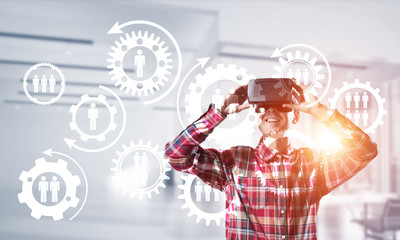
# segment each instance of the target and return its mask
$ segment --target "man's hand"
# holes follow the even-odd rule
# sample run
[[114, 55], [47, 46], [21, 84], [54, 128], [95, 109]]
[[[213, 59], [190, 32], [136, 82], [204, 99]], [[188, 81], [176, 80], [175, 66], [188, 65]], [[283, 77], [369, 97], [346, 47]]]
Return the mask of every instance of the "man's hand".
[[237, 113], [245, 109], [250, 108], [250, 104], [244, 102], [248, 99], [247, 94], [248, 85], [246, 84], [247, 85], [240, 86], [237, 88], [232, 92], [225, 96], [225, 99], [223, 104], [221, 107], [220, 112], [224, 115], [232, 114]]
[[296, 79], [292, 78], [293, 86], [292, 93], [299, 103], [300, 104], [284, 104], [283, 107], [286, 107], [310, 114], [314, 116], [324, 122], [329, 120], [331, 116], [330, 112], [328, 107], [318, 101], [318, 99], [315, 95], [308, 93], [304, 93], [304, 92], [307, 88], [306, 86], [302, 85], [297, 85], [296, 83]]

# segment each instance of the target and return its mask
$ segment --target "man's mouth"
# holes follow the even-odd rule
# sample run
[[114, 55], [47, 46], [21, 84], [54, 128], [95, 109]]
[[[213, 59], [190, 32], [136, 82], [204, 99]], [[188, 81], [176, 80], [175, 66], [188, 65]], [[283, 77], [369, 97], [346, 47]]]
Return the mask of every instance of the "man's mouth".
[[271, 119], [267, 119], [265, 120], [269, 123], [275, 123], [279, 122], [279, 120], [274, 118], [269, 118]]
[[265, 120], [266, 122], [271, 123], [276, 123], [280, 122], [280, 119], [275, 117], [267, 117]]

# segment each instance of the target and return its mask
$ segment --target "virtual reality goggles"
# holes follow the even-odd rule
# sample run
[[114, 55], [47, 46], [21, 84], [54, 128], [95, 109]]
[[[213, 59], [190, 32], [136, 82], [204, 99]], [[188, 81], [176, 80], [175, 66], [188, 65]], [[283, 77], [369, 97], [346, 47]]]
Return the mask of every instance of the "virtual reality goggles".
[[255, 106], [255, 112], [260, 113], [265, 112], [268, 108], [273, 107], [282, 112], [291, 112], [293, 109], [283, 107], [284, 104], [295, 104], [299, 102], [292, 93], [293, 88], [299, 93], [300, 97], [300, 101], [304, 101], [303, 90], [298, 86], [293, 84], [292, 79], [288, 78], [261, 78], [259, 79], [253, 79], [249, 81], [247, 94], [249, 103]]

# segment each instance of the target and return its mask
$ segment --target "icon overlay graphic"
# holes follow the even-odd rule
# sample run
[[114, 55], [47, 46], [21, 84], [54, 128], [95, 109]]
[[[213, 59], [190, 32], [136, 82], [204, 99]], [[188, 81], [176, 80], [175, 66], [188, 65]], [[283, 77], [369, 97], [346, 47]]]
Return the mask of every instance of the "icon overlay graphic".
[[[25, 94], [30, 101], [39, 105], [49, 105], [54, 103], [60, 99], [63, 94], [65, 90], [65, 78], [63, 74], [60, 69], [56, 66], [50, 63], [39, 63], [30, 67], [25, 74], [23, 80], [23, 89]], [[38, 99], [38, 94], [45, 95], [47, 100]], [[58, 94], [55, 96], [56, 87], [59, 88]], [[31, 84], [33, 87], [33, 92], [29, 90]]]
[[[35, 159], [35, 166], [28, 171], [24, 171], [21, 173], [19, 178], [22, 182], [22, 192], [18, 194], [19, 203], [25, 203], [32, 210], [31, 214], [34, 218], [39, 219], [43, 216], [52, 217], [55, 222], [64, 218], [64, 212], [71, 208], [76, 208], [81, 200], [82, 203], [80, 208], [69, 220], [74, 219], [79, 214], [86, 202], [88, 190], [88, 185], [86, 176], [81, 167], [77, 162], [70, 157], [62, 153], [56, 152], [51, 149], [49, 149], [43, 152], [47, 156], [59, 155], [63, 158], [65, 158], [74, 163], [79, 169], [83, 175], [86, 188], [85, 196], [84, 199], [78, 199], [76, 195], [77, 193], [77, 187], [81, 185], [81, 178], [77, 175], [73, 175], [68, 168], [68, 162], [64, 160], [60, 159], [56, 162], [52, 162], [48, 161], [44, 158]], [[63, 198], [58, 199], [58, 195], [61, 187], [60, 184], [61, 179], [65, 184], [65, 193]], [[40, 193], [40, 201], [38, 201], [34, 194], [34, 190], [37, 186]], [[47, 192], [51, 191], [51, 201], [54, 205], [45, 205], [48, 199]], [[51, 173], [53, 177], [48, 179], [43, 175], [47, 173]], [[40, 181], [35, 181], [36, 179], [40, 179]]]
[[[278, 47], [272, 55], [271, 58], [278, 58], [279, 64], [273, 67], [278, 72], [272, 76], [275, 78], [295, 78], [297, 84], [300, 84], [306, 87], [305, 93], [305, 97], [308, 98], [308, 93], [312, 94], [318, 97], [318, 101], [309, 104], [308, 106], [312, 106], [324, 98], [328, 91], [331, 83], [331, 71], [329, 63], [323, 54], [317, 49], [311, 46], [304, 44], [292, 44], [279, 49]], [[283, 80], [281, 84], [285, 87]]]
[[[114, 121], [114, 117], [117, 112], [117, 108], [114, 106], [110, 106], [110, 104], [106, 101], [106, 97], [103, 95], [99, 95], [96, 97], [90, 97], [87, 93], [81, 97], [81, 101], [76, 105], [71, 106], [70, 111], [72, 115], [72, 121], [70, 124], [70, 129], [77, 131], [80, 135], [80, 139], [83, 141], [88, 141], [88, 139], [95, 139], [100, 142], [105, 140], [106, 134], [111, 131], [115, 131], [117, 126]], [[77, 112], [80, 107], [84, 104], [92, 101], [96, 101], [104, 105], [107, 109], [111, 117], [111, 119], [107, 128], [104, 132], [96, 135], [90, 135], [82, 131], [78, 126], [76, 119]], [[87, 112], [90, 117], [91, 126], [91, 130], [95, 130], [96, 126], [93, 115], [97, 115], [99, 114], [90, 110], [95, 110], [95, 104], [91, 102], [91, 109]]]
[[[211, 188], [211, 186], [206, 185], [201, 182], [196, 176], [192, 175], [183, 175], [180, 177], [184, 180], [184, 184], [177, 186], [184, 192], [178, 196], [178, 199], [184, 200], [184, 204], [182, 205], [182, 209], [189, 209], [188, 217], [191, 217], [192, 215], [196, 215], [196, 222], [199, 223], [203, 218], [205, 221], [208, 227], [213, 220], [219, 227], [220, 223], [220, 220], [225, 218], [225, 215], [228, 213], [236, 214], [235, 210], [235, 206], [232, 206], [234, 200], [230, 203], [227, 209], [224, 208], [222, 211], [214, 212], [208, 212], [201, 209], [196, 205], [196, 201], [198, 203], [202, 201], [209, 202], [213, 200], [215, 202], [225, 202], [225, 198], [226, 197], [222, 198], [217, 194], [221, 194], [219, 190]], [[192, 196], [192, 185], [194, 185], [194, 195], [194, 199]]]
[[[76, 105], [71, 105], [70, 112], [72, 116], [72, 120], [69, 125], [71, 130], [78, 132], [82, 141], [85, 142], [92, 139], [98, 142], [102, 142], [106, 139], [106, 135], [112, 131], [116, 131], [117, 125], [115, 122], [115, 116], [118, 112], [116, 107], [109, 104], [105, 96], [100, 94], [96, 97], [91, 97], [86, 94], [81, 97], [81, 101]], [[79, 126], [79, 124], [77, 121], [77, 113], [80, 108], [85, 104], [91, 102], [89, 110], [87, 112], [87, 117], [90, 123], [90, 131], [96, 130], [96, 123], [98, 116], [98, 112], [97, 105], [101, 105], [105, 106], [110, 117], [109, 123], [107, 128], [103, 131], [97, 134], [84, 132]], [[77, 144], [75, 139], [64, 138], [64, 140], [70, 149], [75, 148], [81, 151], [88, 152], [98, 152], [103, 151], [109, 148], [115, 144], [121, 137], [125, 129], [126, 125], [126, 111], [123, 103], [118, 95], [114, 92], [108, 88], [101, 85], [99, 85], [99, 88], [104, 90], [111, 94], [117, 101], [122, 112], [123, 121], [118, 134], [114, 140], [105, 146], [97, 148], [90, 148], [83, 147]]]
[[[334, 89], [335, 94], [334, 97], [328, 100], [331, 105], [331, 109], [337, 108], [340, 100], [344, 100], [347, 109], [345, 115], [362, 128], [366, 133], [370, 133], [375, 134], [377, 126], [383, 125], [383, 116], [388, 113], [384, 108], [385, 99], [379, 95], [380, 89], [378, 88], [373, 88], [370, 83], [371, 82], [361, 83], [358, 78], [352, 83], [343, 82], [343, 86], [339, 89]], [[372, 99], [369, 98], [369, 94], [373, 96], [377, 103], [378, 109], [375, 120], [371, 121], [369, 120], [368, 107]], [[353, 90], [357, 91], [353, 95], [349, 92]], [[355, 109], [353, 114], [350, 110], [351, 107]], [[369, 125], [368, 122], [373, 122]]]
[[[120, 34], [124, 33], [122, 29], [129, 26], [137, 27], [137, 30], [125, 33], [124, 37], [120, 37], [111, 48], [110, 57], [106, 61], [110, 64], [106, 67], [112, 70], [108, 73], [111, 75], [111, 80], [115, 82], [115, 86], [119, 86], [121, 90], [125, 90], [126, 94], [130, 92], [133, 96], [152, 95], [156, 92], [163, 90], [160, 95], [149, 100], [145, 100], [143, 104], [147, 105], [158, 101], [162, 99], [170, 93], [179, 80], [182, 68], [182, 59], [180, 49], [174, 37], [163, 27], [153, 22], [142, 20], [137, 20], [119, 24], [117, 21], [107, 34]], [[130, 62], [136, 71], [135, 76], [127, 73], [124, 67], [124, 63]], [[166, 90], [162, 89], [167, 82], [173, 80]], [[155, 58], [155, 66], [149, 63], [149, 58]], [[128, 61], [130, 51], [135, 55]], [[154, 31], [148, 31], [143, 27], [151, 27]], [[172, 65], [173, 60], [177, 62], [175, 69]], [[146, 70], [153, 72], [145, 77]], [[176, 56], [176, 61], [171, 58], [174, 52]], [[173, 69], [174, 75], [170, 74]], [[164, 39], [161, 35], [166, 36]], [[173, 43], [168, 45], [168, 42]]]
[[[152, 191], [159, 195], [159, 187], [165, 188], [164, 180], [170, 180], [166, 173], [171, 170], [167, 161], [163, 156], [163, 153], [158, 151], [158, 146], [152, 146], [150, 141], [145, 144], [140, 138], [138, 145], [131, 141], [129, 146], [123, 145], [123, 152], [117, 152], [118, 158], [112, 160], [116, 167], [111, 168], [111, 171], [115, 173], [115, 179], [119, 187], [123, 188], [123, 193], [129, 193], [131, 198], [135, 197], [137, 195], [142, 200], [144, 195], [151, 199]], [[124, 171], [125, 166], [129, 164], [129, 162], [133, 162], [134, 166], [132, 170], [129, 174], [134, 179], [127, 180]], [[159, 169], [159, 173], [157, 177], [150, 182], [149, 174], [150, 170], [149, 169], [154, 169], [157, 167]], [[156, 161], [158, 166], [153, 166], [150, 168], [150, 158]], [[134, 161], [130, 161], [131, 158]]]
[[[234, 91], [238, 86], [247, 84], [250, 79], [255, 79], [254, 75], [248, 74], [246, 69], [238, 67], [232, 64], [227, 65], [219, 64], [214, 68], [210, 67], [204, 69], [204, 73], [197, 74], [192, 82], [187, 82], [188, 76], [196, 68], [200, 66], [203, 69], [209, 58], [197, 59], [198, 63], [186, 75], [181, 84], [178, 90], [178, 104], [177, 110], [181, 126], [185, 127], [184, 119], [189, 124], [203, 114], [205, 110], [203, 98], [209, 103], [210, 101], [214, 103], [217, 108], [221, 106], [224, 100], [224, 95], [221, 91], [229, 89], [229, 94], [233, 94]], [[252, 108], [240, 115], [241, 118], [237, 118], [236, 114], [228, 115], [228, 119], [235, 121], [228, 125], [230, 121], [225, 121], [227, 125], [214, 129], [214, 132], [207, 139], [215, 142], [221, 145], [233, 143], [238, 139], [237, 131], [250, 135], [255, 131], [254, 126], [254, 110]], [[183, 88], [185, 81], [187, 86], [187, 90], [184, 94]], [[184, 113], [179, 109], [182, 103], [185, 109]], [[231, 104], [232, 110], [238, 105]], [[183, 93], [184, 95], [183, 102], [179, 98], [181, 98]]]

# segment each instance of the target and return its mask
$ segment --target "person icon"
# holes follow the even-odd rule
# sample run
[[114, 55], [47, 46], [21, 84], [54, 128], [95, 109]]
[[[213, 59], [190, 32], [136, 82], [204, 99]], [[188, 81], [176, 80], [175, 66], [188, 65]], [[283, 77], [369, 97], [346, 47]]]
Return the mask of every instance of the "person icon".
[[351, 92], [346, 92], [345, 99], [346, 104], [346, 108], [349, 109], [351, 107], [351, 103], [352, 97], [350, 93]]
[[308, 86], [307, 85], [309, 84], [309, 80], [310, 74], [307, 68], [305, 68], [303, 72], [303, 76], [302, 74], [304, 85]]
[[359, 110], [355, 110], [355, 113], [353, 115], [355, 124], [358, 126], [359, 126], [361, 115], [359, 112]]
[[369, 115], [367, 111], [368, 110], [364, 110], [362, 114], [363, 124], [363, 125], [365, 128], [368, 124], [368, 120], [369, 116], [367, 115]]
[[141, 187], [145, 187], [147, 186], [148, 176], [148, 165], [149, 157], [148, 157], [146, 152], [143, 152], [140, 162], [141, 162], [140, 176], [140, 180], [141, 184], [140, 185]]
[[354, 94], [353, 99], [355, 104], [355, 108], [357, 108], [358, 110], [359, 106], [359, 105], [361, 98], [358, 92], [355, 92], [355, 96]]
[[214, 195], [214, 200], [215, 202], [219, 202], [220, 200], [220, 194], [219, 190], [215, 189], [217, 188], [212, 188], [212, 191]]
[[41, 77], [40, 82], [42, 89], [42, 93], [46, 93], [47, 92], [47, 88], [48, 80], [46, 76], [47, 75], [42, 75], [42, 79]]
[[209, 185], [208, 184], [204, 185], [205, 200], [206, 202], [210, 202], [211, 197], [212, 187]]
[[215, 90], [215, 94], [212, 97], [212, 101], [215, 105], [216, 108], [219, 109], [222, 107], [224, 100], [224, 95], [221, 94], [221, 90], [220, 88], [216, 88]]
[[38, 93], [39, 89], [39, 80], [38, 75], [34, 75], [33, 80], [32, 78], [32, 82], [34, 89], [34, 93]]
[[295, 73], [296, 83], [298, 85], [300, 85], [301, 84], [302, 74], [299, 68], [297, 68]]
[[196, 200], [197, 202], [201, 202], [201, 196], [203, 191], [203, 187], [201, 183], [199, 182], [201, 181], [197, 181], [196, 183], [195, 190], [196, 196]]
[[346, 117], [351, 120], [352, 120], [352, 115], [349, 109], [348, 109], [345, 114], [345, 118]]
[[291, 78], [290, 79], [294, 78], [294, 73], [292, 69], [289, 69], [288, 73], [287, 71], [287, 78]]
[[46, 203], [47, 201], [47, 192], [49, 189], [49, 182], [47, 181], [45, 176], [42, 176], [41, 179], [38, 184], [38, 189], [40, 193], [40, 202], [42, 203]]
[[55, 75], [50, 75], [49, 80], [49, 85], [51, 94], [52, 92], [53, 94], [55, 90], [56, 80], [54, 76]]
[[368, 105], [369, 97], [367, 92], [363, 92], [362, 99], [363, 104], [363, 108], [366, 108], [364, 109], [368, 108]]
[[52, 196], [52, 201], [53, 203], [57, 203], [58, 201], [58, 194], [60, 190], [60, 183], [57, 178], [57, 176], [53, 176], [52, 179], [52, 181], [50, 183], [50, 189]]
[[145, 64], [145, 55], [143, 55], [143, 51], [139, 49], [138, 51], [137, 49], [137, 55], [135, 55], [134, 62], [135, 62], [136, 70], [136, 74], [137, 78], [143, 78], [143, 71]]
[[88, 118], [90, 122], [90, 130], [92, 131], [96, 130], [97, 126], [97, 120], [99, 116], [99, 112], [97, 108], [95, 103], [91, 103], [88, 112]]

